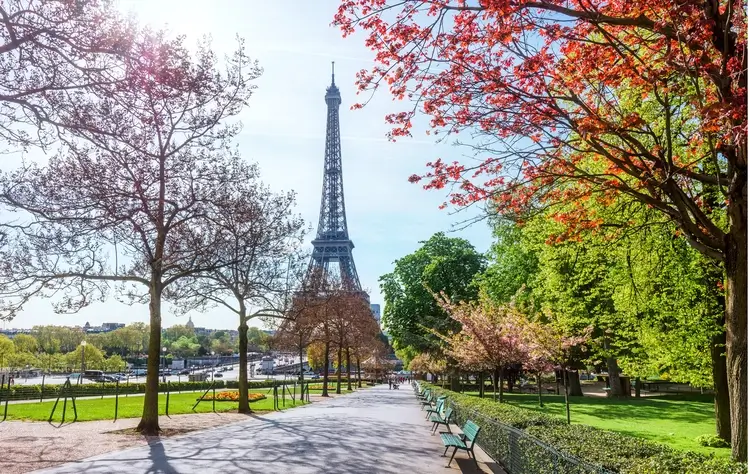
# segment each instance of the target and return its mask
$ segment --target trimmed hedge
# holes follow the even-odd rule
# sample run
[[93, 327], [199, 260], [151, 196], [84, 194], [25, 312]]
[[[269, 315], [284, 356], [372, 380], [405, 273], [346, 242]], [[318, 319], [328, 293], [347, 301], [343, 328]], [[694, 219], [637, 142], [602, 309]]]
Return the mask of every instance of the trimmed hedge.
[[[459, 426], [468, 418], [476, 418], [475, 413], [521, 430], [557, 451], [574, 456], [584, 462], [621, 474], [746, 474], [748, 465], [689, 451], [678, 451], [666, 445], [619, 433], [604, 430], [585, 425], [569, 425], [562, 419], [524, 408], [454, 392], [426, 383], [422, 383], [440, 395], [447, 395], [454, 406], [455, 420]], [[484, 448], [486, 444], [491, 455], [503, 458], [508, 445], [513, 443], [508, 439], [507, 430], [493, 430], [491, 426], [482, 426], [481, 420], [475, 420], [483, 428], [478, 442]], [[528, 454], [530, 459], [543, 462], [544, 455], [536, 443], [521, 440], [524, 449], [530, 451], [539, 450], [536, 454]], [[534, 465], [533, 471], [526, 465], [527, 472], [553, 472], [549, 466]], [[593, 472], [585, 468], [574, 472]], [[568, 472], [563, 469], [556, 472]]]

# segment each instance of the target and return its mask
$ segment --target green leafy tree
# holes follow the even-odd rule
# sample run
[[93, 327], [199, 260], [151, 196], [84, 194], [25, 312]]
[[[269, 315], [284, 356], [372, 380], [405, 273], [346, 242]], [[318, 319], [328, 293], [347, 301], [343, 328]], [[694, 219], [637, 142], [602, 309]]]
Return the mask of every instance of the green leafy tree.
[[319, 370], [323, 369], [326, 363], [325, 352], [325, 348], [323, 343], [317, 341], [312, 343], [307, 346], [307, 360], [309, 365], [312, 370]]
[[269, 347], [270, 337], [269, 335], [257, 327], [249, 327], [247, 332], [248, 338], [248, 344], [257, 348], [262, 352], [267, 351]]
[[[84, 346], [79, 344], [79, 346], [74, 350], [66, 354], [65, 355], [66, 362], [69, 367], [76, 369], [82, 369], [82, 363], [85, 363], [84, 369], [89, 370], [103, 370], [104, 366], [104, 354], [102, 351], [91, 344], [87, 344]], [[85, 346], [84, 357], [82, 360], [82, 351]]]
[[7, 367], [11, 357], [16, 351], [15, 345], [11, 339], [4, 335], [0, 334], [0, 367]]
[[[500, 303], [506, 303], [515, 297], [517, 302], [521, 302], [529, 296], [528, 288], [538, 271], [538, 258], [536, 253], [527, 246], [523, 245], [523, 228], [510, 221], [499, 219], [494, 224], [493, 232], [495, 239], [488, 256], [490, 263], [486, 271], [479, 275], [477, 281], [484, 292], [493, 300]], [[522, 288], [526, 290], [519, 293]]]
[[19, 334], [14, 337], [13, 342], [17, 351], [20, 352], [36, 353], [38, 349], [38, 345], [37, 340], [33, 336], [25, 334]]
[[194, 336], [194, 330], [186, 325], [174, 325], [164, 330], [162, 336], [164, 345], [168, 345], [176, 341], [182, 337], [190, 338], [190, 337]]
[[174, 354], [174, 356], [180, 358], [191, 357], [197, 355], [200, 348], [201, 347], [194, 336], [190, 337], [183, 335], [169, 346], [170, 348], [170, 352]]
[[[403, 353], [408, 348], [406, 354], [423, 353], [442, 354], [443, 342], [427, 328], [446, 334], [458, 330], [457, 323], [450, 318], [434, 299], [431, 292], [443, 293], [454, 301], [477, 299], [478, 287], [474, 282], [475, 276], [485, 270], [485, 259], [466, 239], [446, 237], [444, 233], [436, 233], [415, 252], [397, 260], [393, 272], [382, 276], [380, 280], [385, 302], [383, 323], [392, 339], [394, 349]], [[457, 384], [458, 380], [453, 376], [453, 381]]]
[[17, 369], [37, 367], [40, 363], [33, 353], [27, 352], [23, 352], [15, 351], [8, 356], [8, 367], [12, 369]]
[[119, 372], [124, 371], [127, 365], [125, 361], [119, 355], [115, 354], [105, 359], [102, 364], [103, 370], [109, 372]]

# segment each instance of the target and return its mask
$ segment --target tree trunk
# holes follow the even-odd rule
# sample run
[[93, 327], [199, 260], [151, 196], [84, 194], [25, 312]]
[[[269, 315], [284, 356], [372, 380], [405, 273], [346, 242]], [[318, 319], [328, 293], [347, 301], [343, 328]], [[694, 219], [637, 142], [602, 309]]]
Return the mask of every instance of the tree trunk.
[[724, 330], [719, 334], [715, 335], [712, 341], [711, 355], [712, 357], [712, 371], [714, 383], [714, 400], [716, 424], [716, 434], [722, 439], [731, 444], [731, 429], [730, 412], [729, 393], [727, 375], [727, 367], [725, 351], [726, 337], [726, 332]]
[[566, 375], [568, 379], [568, 384], [569, 396], [583, 396], [582, 387], [581, 387], [579, 375], [577, 371], [566, 371]]
[[144, 436], [157, 436], [160, 431], [158, 416], [158, 404], [159, 372], [161, 349], [161, 284], [159, 280], [153, 279], [149, 289], [150, 295], [149, 309], [150, 313], [150, 327], [147, 366], [147, 375], [142, 417], [136, 429]]
[[730, 223], [730, 230], [725, 240], [726, 302], [725, 314], [726, 324], [726, 359], [730, 407], [732, 456], [735, 461], [747, 461], [747, 395], [747, 293], [748, 287], [747, 262], [747, 168], [737, 169], [737, 183], [733, 183], [733, 189], [729, 195], [727, 212]]
[[329, 369], [329, 362], [330, 344], [327, 340], [324, 345], [325, 349], [324, 350], [324, 371], [323, 384], [323, 388], [321, 396], [324, 397], [329, 397], [328, 391]]
[[455, 392], [459, 392], [460, 388], [460, 375], [458, 371], [455, 367], [452, 367], [449, 372], [449, 376], [450, 390]]
[[610, 386], [609, 397], [622, 397], [626, 395], [623, 393], [619, 373], [619, 366], [615, 358], [611, 357], [606, 358], [607, 369], [609, 377], [610, 382]]
[[538, 398], [539, 406], [540, 408], [544, 406], [543, 404], [542, 393], [542, 376], [541, 372], [538, 372], [536, 377], [537, 381], [537, 386]]
[[342, 368], [342, 347], [339, 343], [337, 353], [337, 362], [338, 366], [337, 375], [337, 381], [336, 394], [341, 394], [341, 390]]
[[484, 373], [480, 372], [477, 377], [479, 385], [479, 396], [480, 398], [484, 398]]
[[248, 349], [248, 335], [247, 337], [248, 328], [246, 320], [246, 313], [243, 307], [240, 311], [240, 324], [238, 328], [239, 334], [239, 392], [238, 413], [251, 413], [252, 411], [249, 406], [248, 395], [247, 355]]
[[304, 382], [304, 369], [302, 359], [303, 361], [303, 345], [304, 344], [300, 343], [299, 348], [300, 372], [300, 383], [303, 384]]
[[500, 378], [500, 369], [495, 369], [495, 370], [492, 374], [492, 398], [493, 400], [497, 400], [497, 395], [498, 389], [497, 391], [498, 382]]
[[[619, 367], [615, 358], [611, 356], [606, 357], [607, 372], [609, 376], [610, 388], [607, 396], [614, 397], [621, 397], [625, 395], [622, 390], [619, 373]], [[603, 341], [603, 347], [605, 351], [610, 351], [610, 346], [609, 341], [605, 338]]]
[[503, 385], [504, 369], [500, 368], [498, 372], [497, 381], [498, 379], [498, 389], [499, 401], [501, 404], [504, 400], [503, 394], [504, 396], [503, 389], [504, 389]]
[[636, 377], [635, 382], [635, 396], [636, 398], [640, 398], [641, 396], [641, 381], [640, 377]]
[[362, 388], [361, 371], [360, 357], [357, 354], [356, 358], [357, 370], [358, 388]]
[[[567, 423], [570, 424], [570, 408], [568, 388], [568, 377], [564, 376], [563, 377], [564, 391], [564, 395], [566, 411], [566, 415]], [[567, 369], [563, 368], [563, 374], [567, 373]]]
[[351, 365], [350, 350], [348, 347], [346, 350], [346, 355], [347, 377], [347, 389], [348, 391], [352, 391], [351, 377]]

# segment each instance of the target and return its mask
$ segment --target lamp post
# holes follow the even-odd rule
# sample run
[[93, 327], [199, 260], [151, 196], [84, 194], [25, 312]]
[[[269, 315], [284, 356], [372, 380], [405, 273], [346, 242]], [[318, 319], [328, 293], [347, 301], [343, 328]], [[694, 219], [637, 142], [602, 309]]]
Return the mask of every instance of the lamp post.
[[[211, 374], [212, 382], [214, 379], [214, 373], [216, 369], [216, 363], [214, 360], [214, 366], [212, 370]], [[212, 358], [216, 355], [215, 351], [211, 351], [211, 354]]]
[[83, 377], [83, 375], [85, 371], [85, 350], [87, 343], [84, 339], [80, 344], [81, 346], [81, 355], [82, 353], [81, 361], [81, 372], [79, 378], [79, 383], [82, 383]]
[[167, 348], [165, 347], [162, 348], [163, 359], [163, 363], [164, 367], [163, 372], [163, 381], [166, 382], [166, 370], [167, 366], [166, 361], [166, 354]]

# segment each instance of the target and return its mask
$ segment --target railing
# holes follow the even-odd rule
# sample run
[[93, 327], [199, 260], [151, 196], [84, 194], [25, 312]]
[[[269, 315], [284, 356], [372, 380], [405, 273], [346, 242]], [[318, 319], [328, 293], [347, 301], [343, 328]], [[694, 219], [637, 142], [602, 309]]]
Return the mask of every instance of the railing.
[[508, 474], [615, 474], [605, 468], [587, 463], [573, 456], [562, 453], [520, 429], [507, 425], [479, 412], [462, 407], [456, 404], [449, 399], [449, 404], [454, 408], [454, 422], [461, 427], [468, 418], [478, 424], [481, 428], [477, 443], [487, 454], [502, 465]]

